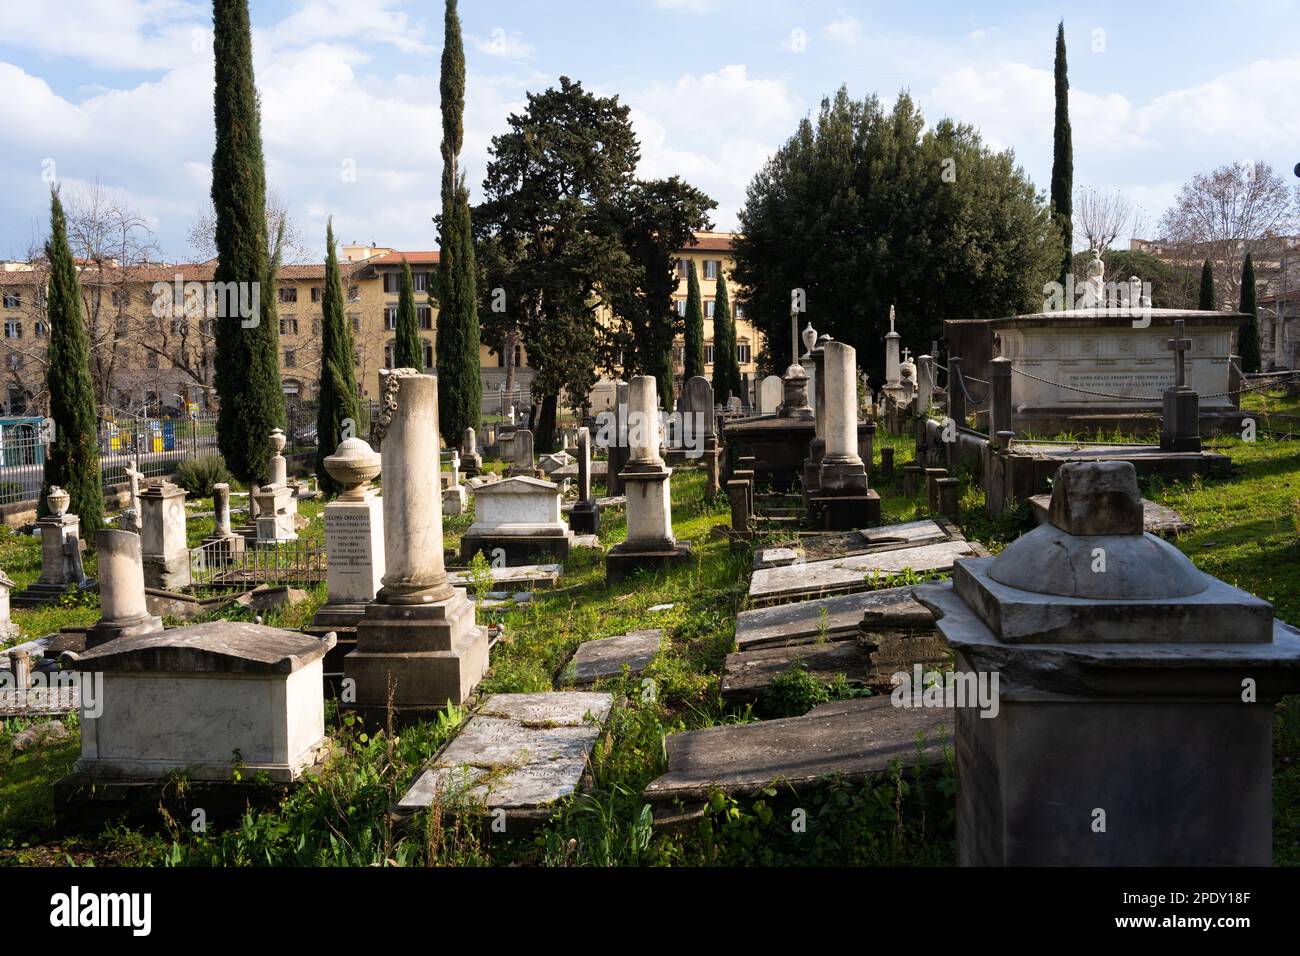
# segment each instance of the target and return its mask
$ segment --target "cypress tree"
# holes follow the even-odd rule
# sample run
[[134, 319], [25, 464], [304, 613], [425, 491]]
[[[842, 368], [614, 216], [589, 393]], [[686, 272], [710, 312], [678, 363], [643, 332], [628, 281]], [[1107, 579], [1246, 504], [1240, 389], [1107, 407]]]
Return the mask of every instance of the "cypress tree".
[[1054, 151], [1050, 195], [1053, 219], [1057, 226], [1063, 246], [1060, 275], [1061, 285], [1066, 285], [1066, 276], [1072, 271], [1072, 188], [1073, 176], [1072, 135], [1069, 117], [1067, 64], [1063, 19], [1058, 26], [1054, 69], [1055, 83], [1055, 106]]
[[688, 288], [686, 308], [684, 338], [684, 363], [683, 382], [704, 373], [705, 363], [703, 312], [696, 263], [692, 258], [689, 262], [688, 273]]
[[[236, 290], [234, 295], [220, 296], [226, 306], [217, 308], [214, 378], [220, 404], [217, 442], [231, 472], [243, 482], [266, 482], [269, 468], [269, 433], [284, 424], [284, 404], [280, 373], [275, 273], [269, 260], [266, 232], [264, 159], [260, 131], [260, 112], [254, 81], [251, 32], [247, 0], [214, 0], [214, 49], [215, 71], [214, 111], [216, 140], [212, 164], [212, 195], [216, 217], [215, 240], [218, 260], [214, 277], [218, 289]], [[256, 310], [232, 307], [240, 303], [255, 306]]]
[[323, 313], [317, 430], [318, 440], [316, 471], [322, 489], [328, 494], [337, 494], [342, 488], [324, 469], [324, 458], [332, 454], [344, 437], [344, 421], [352, 420], [352, 435], [359, 433], [357, 392], [351, 331], [345, 315], [342, 281], [336, 251], [331, 217], [327, 224], [327, 252], [322, 305]]
[[1261, 371], [1261, 360], [1256, 297], [1256, 287], [1252, 256], [1248, 251], [1245, 259], [1242, 273], [1239, 311], [1249, 317], [1248, 325], [1243, 326], [1239, 334], [1238, 350], [1242, 363], [1242, 372], [1255, 373]]
[[1213, 270], [1210, 260], [1206, 258], [1204, 262], [1201, 277], [1198, 310], [1211, 311], [1217, 310], [1217, 302], [1214, 284]]
[[81, 288], [67, 238], [65, 214], [57, 192], [51, 192], [51, 236], [45, 249], [50, 271], [47, 304], [49, 331], [47, 383], [49, 396], [49, 415], [55, 425], [43, 473], [43, 484], [38, 511], [47, 515], [46, 497], [51, 486], [61, 486], [70, 496], [69, 513], [79, 515], [83, 536], [103, 527], [103, 499], [99, 459], [95, 394], [90, 372], [90, 341], [83, 319]]
[[720, 404], [725, 403], [730, 395], [741, 396], [741, 386], [737, 355], [737, 336], [729, 300], [729, 293], [725, 276], [719, 271], [715, 296], [714, 333], [714, 359], [713, 386], [715, 401]]
[[395, 329], [394, 368], [412, 368], [418, 371], [424, 371], [423, 347], [420, 338], [414, 298], [412, 273], [408, 261], [403, 256], [399, 290], [399, 302]]
[[477, 308], [476, 267], [467, 186], [458, 171], [458, 158], [462, 147], [465, 80], [464, 54], [456, 0], [447, 0], [445, 11], [445, 35], [441, 66], [440, 91], [443, 130], [442, 153], [443, 162], [441, 234], [438, 289], [439, 307], [435, 345], [438, 380], [440, 432], [448, 445], [460, 445], [465, 428], [479, 426], [482, 387], [479, 365], [480, 334]]

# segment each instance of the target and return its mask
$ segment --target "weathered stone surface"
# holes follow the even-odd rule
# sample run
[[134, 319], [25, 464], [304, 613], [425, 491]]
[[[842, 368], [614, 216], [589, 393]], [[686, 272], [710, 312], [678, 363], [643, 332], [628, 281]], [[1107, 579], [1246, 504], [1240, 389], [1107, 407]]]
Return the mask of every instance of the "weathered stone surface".
[[797, 563], [802, 560], [802, 553], [792, 548], [764, 548], [758, 550], [754, 557], [753, 566], [755, 570], [765, 568], [786, 566]]
[[[490, 568], [494, 588], [508, 586], [515, 588], [525, 587], [531, 589], [554, 587], [563, 572], [563, 566], [558, 564], [543, 564], [500, 567]], [[450, 581], [457, 587], [464, 588], [470, 584], [468, 574], [464, 571], [449, 572]]]
[[[1161, 537], [1172, 538], [1189, 531], [1191, 526], [1178, 512], [1169, 507], [1143, 498], [1142, 502], [1144, 531]], [[1036, 520], [1041, 524], [1047, 522], [1051, 498], [1050, 495], [1033, 495], [1028, 499]]]
[[[888, 770], [895, 758], [905, 767], [915, 766], [919, 755], [926, 765], [938, 765], [943, 759], [943, 748], [952, 735], [953, 713], [949, 709], [895, 708], [887, 696], [820, 705], [804, 716], [749, 724], [720, 726], [666, 736], [667, 772], [648, 785], [643, 795], [648, 801], [703, 800], [714, 787], [733, 794], [753, 794], [772, 784], [798, 788], [832, 775], [851, 781]], [[918, 747], [917, 734], [924, 733], [924, 743]]]
[[584, 641], [574, 653], [565, 674], [571, 684], [590, 684], [607, 677], [617, 677], [621, 675], [625, 666], [631, 675], [641, 674], [659, 652], [659, 646], [665, 633], [657, 628], [648, 630], [634, 631], [614, 637], [607, 637], [594, 641]]
[[525, 812], [548, 806], [574, 792], [580, 784], [589, 755], [601, 732], [599, 724], [608, 717], [614, 701], [609, 693], [557, 692], [526, 694], [497, 694], [489, 698], [450, 744], [429, 763], [399, 802], [399, 809], [410, 811], [433, 804], [436, 794], [444, 805], [471, 805], [494, 809]]
[[757, 606], [821, 595], [870, 590], [877, 585], [874, 579], [909, 571], [920, 573], [951, 571], [955, 559], [984, 555], [984, 549], [976, 543], [951, 541], [927, 545], [756, 571], [751, 578], [749, 597], [751, 603]]
[[772, 645], [804, 643], [817, 640], [824, 634], [828, 640], [837, 640], [855, 636], [866, 612], [880, 612], [873, 620], [880, 627], [920, 626], [933, 625], [933, 615], [915, 600], [912, 587], [895, 587], [742, 611], [736, 617], [736, 644], [742, 650]]
[[115, 671], [211, 674], [285, 674], [292, 673], [324, 656], [330, 643], [298, 633], [247, 622], [213, 621], [154, 633], [121, 638], [85, 653], [64, 655], [65, 663], [72, 663], [77, 671]]
[[1131, 463], [1122, 461], [1093, 462], [1068, 462], [1059, 468], [1055, 477], [1049, 510], [1049, 523], [1074, 536], [1141, 534], [1143, 530], [1143, 515], [1135, 468]]
[[964, 536], [949, 521], [923, 520], [874, 528], [800, 536], [799, 543], [807, 560], [821, 560], [954, 540], [964, 540]]
[[867, 653], [855, 640], [842, 640], [784, 646], [765, 647], [726, 655], [720, 690], [724, 699], [734, 703], [755, 702], [775, 678], [785, 673], [797, 663], [802, 665], [810, 675], [828, 684], [842, 673], [850, 684], [864, 685], [869, 677], [870, 663]]

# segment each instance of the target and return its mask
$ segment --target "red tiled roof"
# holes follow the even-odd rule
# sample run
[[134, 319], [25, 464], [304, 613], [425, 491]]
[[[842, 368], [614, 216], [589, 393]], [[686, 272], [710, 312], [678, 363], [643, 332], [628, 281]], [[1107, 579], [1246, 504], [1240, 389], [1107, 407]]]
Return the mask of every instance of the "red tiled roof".
[[683, 252], [696, 252], [713, 251], [730, 253], [733, 249], [735, 234], [697, 234], [695, 244], [676, 251]]
[[411, 266], [424, 265], [435, 265], [439, 263], [440, 255], [439, 250], [431, 251], [399, 251], [369, 258], [358, 263], [370, 266], [400, 266], [404, 257]]

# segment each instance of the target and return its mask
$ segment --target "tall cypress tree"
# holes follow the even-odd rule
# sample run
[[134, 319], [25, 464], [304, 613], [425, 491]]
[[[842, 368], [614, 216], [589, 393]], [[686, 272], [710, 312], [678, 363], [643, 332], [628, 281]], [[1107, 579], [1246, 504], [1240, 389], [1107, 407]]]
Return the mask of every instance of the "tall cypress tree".
[[1203, 263], [1200, 286], [1198, 309], [1206, 311], [1212, 311], [1217, 310], [1217, 304], [1212, 265], [1208, 258]]
[[1261, 361], [1256, 294], [1256, 286], [1252, 255], [1248, 252], [1245, 258], [1242, 274], [1239, 311], [1249, 317], [1248, 325], [1243, 326], [1239, 334], [1238, 350], [1242, 363], [1242, 372], [1255, 373], [1261, 371]]
[[[226, 307], [218, 309], [214, 381], [221, 404], [218, 420], [218, 446], [234, 476], [245, 482], [265, 482], [269, 472], [269, 433], [284, 424], [284, 403], [280, 374], [278, 328], [275, 282], [267, 246], [265, 200], [266, 187], [258, 100], [254, 81], [251, 32], [247, 0], [213, 0], [215, 78], [214, 107], [216, 142], [212, 164], [212, 197], [215, 209], [217, 261], [214, 279], [219, 288], [238, 290], [234, 296], [221, 296]], [[256, 297], [256, 310], [229, 307], [240, 300], [251, 306]]]
[[440, 91], [443, 128], [442, 155], [443, 163], [438, 322], [435, 343], [438, 380], [440, 430], [446, 443], [460, 445], [465, 428], [479, 426], [482, 388], [479, 364], [480, 334], [477, 307], [476, 268], [467, 186], [458, 170], [458, 158], [462, 147], [465, 80], [464, 54], [456, 0], [446, 0], [445, 35], [441, 66]]
[[337, 257], [331, 216], [327, 224], [327, 252], [322, 305], [323, 313], [317, 430], [318, 440], [316, 471], [322, 489], [328, 494], [337, 494], [342, 488], [324, 469], [324, 458], [332, 454], [343, 438], [344, 422], [351, 419], [353, 436], [359, 433], [357, 390], [351, 331], [345, 315], [342, 281]]
[[49, 331], [47, 383], [49, 396], [49, 415], [55, 427], [44, 467], [39, 513], [47, 514], [46, 496], [51, 486], [61, 486], [70, 496], [69, 513], [79, 515], [83, 535], [103, 527], [103, 509], [94, 388], [90, 373], [90, 341], [83, 319], [81, 287], [67, 238], [65, 214], [57, 192], [51, 192], [51, 236], [45, 248], [50, 270], [47, 304]]
[[1063, 248], [1059, 281], [1066, 286], [1066, 277], [1072, 270], [1072, 190], [1073, 176], [1072, 135], [1069, 117], [1067, 61], [1063, 20], [1059, 23], [1056, 44], [1054, 73], [1055, 81], [1055, 106], [1054, 151], [1050, 195], [1052, 216], [1060, 235]]
[[408, 261], [403, 256], [399, 290], [399, 301], [395, 329], [394, 368], [412, 368], [418, 371], [424, 371], [423, 350], [419, 332], [414, 296], [412, 275]]
[[684, 338], [684, 363], [683, 382], [693, 377], [703, 375], [705, 366], [703, 311], [696, 262], [691, 258], [688, 269], [688, 288], [686, 308]]
[[714, 333], [714, 369], [712, 382], [715, 400], [719, 404], [725, 403], [730, 395], [740, 397], [742, 393], [737, 354], [737, 336], [729, 300], [729, 292], [725, 277], [720, 270], [718, 276], [715, 296]]

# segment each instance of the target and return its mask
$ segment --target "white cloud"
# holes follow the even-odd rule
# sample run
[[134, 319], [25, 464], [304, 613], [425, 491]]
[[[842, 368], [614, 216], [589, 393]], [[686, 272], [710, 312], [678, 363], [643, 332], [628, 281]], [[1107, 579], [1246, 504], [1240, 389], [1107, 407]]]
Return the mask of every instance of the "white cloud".
[[211, 10], [209, 4], [168, 0], [99, 0], [90, 4], [82, 0], [44, 0], [40, 3], [7, 2], [0, 6], [0, 34], [6, 44], [50, 56], [74, 58], [99, 67], [122, 70], [159, 71], [186, 64], [210, 45]]
[[828, 40], [848, 45], [856, 44], [862, 33], [862, 22], [851, 16], [845, 16], [840, 19], [830, 22], [823, 29], [822, 33]]
[[493, 28], [488, 39], [470, 37], [477, 50], [490, 56], [506, 59], [522, 59], [533, 55], [534, 47], [523, 40], [522, 34], [517, 31], [507, 31], [503, 28]]
[[404, 0], [368, 0], [364, 4], [351, 0], [297, 0], [298, 8], [274, 27], [269, 33], [272, 43], [278, 47], [288, 45], [304, 45], [322, 41], [346, 40], [371, 42], [392, 46], [405, 53], [427, 55], [435, 53], [440, 47], [428, 43], [423, 28], [404, 12], [392, 8], [404, 5]]

